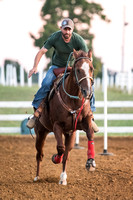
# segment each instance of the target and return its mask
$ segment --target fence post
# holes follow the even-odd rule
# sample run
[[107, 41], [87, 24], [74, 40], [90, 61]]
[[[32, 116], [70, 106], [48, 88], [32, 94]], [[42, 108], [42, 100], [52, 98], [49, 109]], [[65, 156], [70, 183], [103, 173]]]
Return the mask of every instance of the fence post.
[[107, 72], [107, 68], [104, 64], [103, 69], [103, 85], [104, 99], [104, 146], [103, 153], [99, 154], [102, 155], [113, 155], [112, 153], [108, 153], [107, 148], [107, 136], [108, 138], [107, 133], [107, 89], [108, 85], [107, 81], [108, 82]]
[[24, 86], [24, 69], [21, 65], [20, 68], [20, 86]]
[[76, 133], [76, 137], [75, 146], [78, 146], [79, 144], [79, 130], [77, 130]]
[[76, 134], [76, 139], [74, 149], [84, 149], [84, 147], [79, 146], [79, 135], [80, 131], [78, 129], [75, 134]]
[[104, 65], [103, 69], [104, 67], [104, 151], [102, 152], [107, 153], [107, 69], [105, 65]]
[[10, 64], [7, 64], [6, 67], [6, 86], [10, 85]]
[[29, 79], [28, 77], [28, 87], [31, 87], [32, 85], [32, 75]]
[[128, 84], [127, 88], [128, 94], [131, 94], [132, 90], [132, 72], [130, 68], [128, 70], [128, 82], [127, 80]]
[[112, 75], [110, 78], [110, 87], [113, 87], [114, 85], [114, 77]]
[[5, 76], [4, 71], [4, 67], [5, 66], [1, 67], [1, 78], [0, 81], [1, 79], [0, 85], [1, 83], [4, 87], [5, 85]]
[[13, 80], [13, 84], [16, 88], [17, 84], [17, 75], [16, 68], [17, 67], [13, 66], [13, 78], [12, 76]]

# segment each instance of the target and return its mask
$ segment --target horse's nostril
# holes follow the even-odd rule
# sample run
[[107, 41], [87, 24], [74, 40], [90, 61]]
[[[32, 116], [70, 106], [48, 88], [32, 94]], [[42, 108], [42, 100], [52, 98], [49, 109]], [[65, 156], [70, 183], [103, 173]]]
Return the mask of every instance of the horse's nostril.
[[87, 93], [85, 89], [84, 91], [84, 95], [87, 96]]
[[90, 88], [89, 90], [81, 89], [82, 93], [82, 94], [85, 98], [90, 96], [91, 92]]

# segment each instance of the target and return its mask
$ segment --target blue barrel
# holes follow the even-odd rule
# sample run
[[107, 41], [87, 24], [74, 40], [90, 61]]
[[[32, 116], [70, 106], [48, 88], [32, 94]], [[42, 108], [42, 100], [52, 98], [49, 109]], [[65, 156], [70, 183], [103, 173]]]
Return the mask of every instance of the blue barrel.
[[[28, 127], [26, 126], [28, 119], [27, 118], [25, 119], [21, 122], [21, 134], [26, 135], [30, 134], [30, 131]], [[35, 134], [34, 129], [35, 128], [31, 129], [31, 133], [34, 134]]]

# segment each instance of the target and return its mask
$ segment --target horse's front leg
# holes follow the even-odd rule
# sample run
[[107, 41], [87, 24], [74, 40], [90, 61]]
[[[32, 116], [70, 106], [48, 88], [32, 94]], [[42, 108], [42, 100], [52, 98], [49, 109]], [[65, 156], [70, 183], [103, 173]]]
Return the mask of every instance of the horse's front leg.
[[58, 153], [53, 155], [52, 158], [52, 160], [54, 164], [58, 164], [62, 162], [63, 157], [65, 149], [65, 147], [63, 143], [62, 134], [63, 136], [63, 130], [59, 123], [57, 122], [55, 122], [53, 127], [53, 131], [57, 142], [57, 151]]
[[94, 131], [92, 127], [91, 120], [91, 119], [89, 116], [88, 123], [88, 128], [86, 132], [88, 140], [88, 145], [87, 158], [88, 156], [86, 164], [86, 169], [89, 171], [95, 171], [96, 164], [95, 163], [95, 159], [94, 161], [95, 156], [94, 141]]
[[75, 140], [75, 132], [73, 132], [73, 133], [69, 135], [70, 134], [66, 134], [65, 137], [65, 150], [63, 158], [63, 171], [60, 176], [60, 179], [59, 184], [66, 185], [67, 185], [67, 179], [66, 168], [67, 162], [69, 155], [69, 153], [74, 146]]

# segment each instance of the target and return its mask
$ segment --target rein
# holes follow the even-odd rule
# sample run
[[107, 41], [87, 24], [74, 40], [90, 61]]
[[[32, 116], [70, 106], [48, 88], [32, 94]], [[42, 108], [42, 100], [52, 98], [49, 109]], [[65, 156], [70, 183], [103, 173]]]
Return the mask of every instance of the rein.
[[66, 67], [63, 78], [63, 89], [64, 91], [67, 95], [68, 96], [71, 98], [78, 99], [80, 99], [79, 96], [74, 96], [67, 93], [64, 86], [65, 79], [68, 66], [70, 59], [73, 54], [73, 52], [71, 52], [68, 58], [67, 64]]
[[65, 109], [69, 112], [74, 115], [76, 114], [76, 116], [78, 112], [79, 114], [80, 110], [83, 110], [81, 108], [84, 104], [85, 101], [83, 101], [84, 97], [82, 100], [83, 105], [79, 108], [77, 110], [73, 110], [66, 105], [63, 101], [60, 94], [59, 90], [60, 89], [56, 90], [57, 95], [60, 102]]
[[83, 106], [84, 106], [85, 99], [83, 97], [82, 102], [82, 106], [81, 104], [80, 110], [77, 116], [75, 121], [74, 132], [76, 131], [77, 123], [82, 110], [83, 110]]
[[73, 120], [74, 124], [73, 125], [74, 129], [74, 133], [76, 131], [77, 123], [82, 110], [83, 110], [83, 107], [85, 102], [85, 98], [82, 98], [82, 103], [81, 107], [76, 110], [73, 110], [66, 105], [63, 101], [60, 94], [59, 89], [57, 89], [59, 90], [55, 89], [57, 95], [60, 102], [65, 109], [73, 115]]

